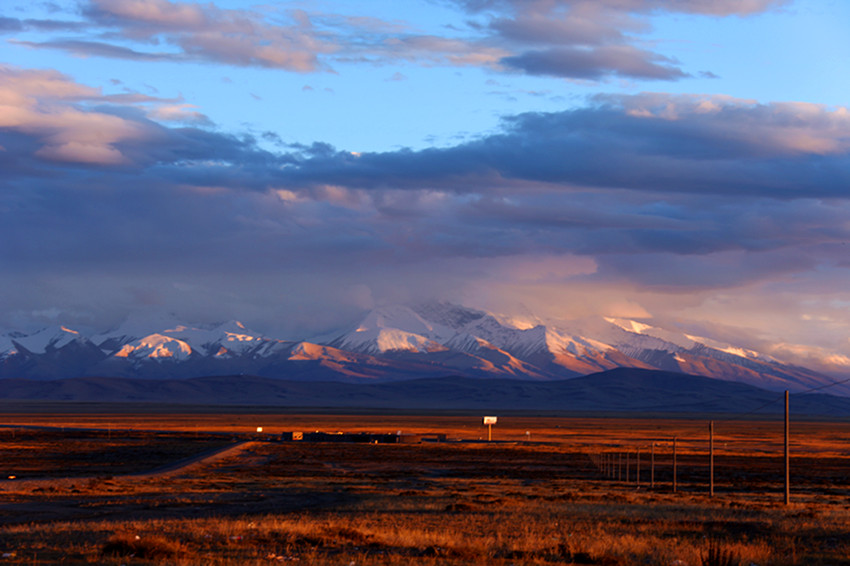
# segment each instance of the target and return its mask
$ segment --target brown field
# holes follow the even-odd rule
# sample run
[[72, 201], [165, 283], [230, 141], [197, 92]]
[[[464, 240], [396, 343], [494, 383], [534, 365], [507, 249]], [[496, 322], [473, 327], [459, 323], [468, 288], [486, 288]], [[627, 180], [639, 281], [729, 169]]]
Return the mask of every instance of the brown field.
[[[792, 503], [783, 505], [782, 423], [769, 420], [715, 422], [715, 497], [708, 495], [708, 425], [701, 419], [527, 417], [501, 415], [490, 444], [480, 416], [368, 415], [312, 415], [236, 412], [112, 411], [91, 407], [86, 410], [6, 412], [0, 418], [0, 564], [124, 564], [227, 565], [283, 563], [360, 565], [395, 564], [571, 564], [705, 566], [758, 565], [850, 565], [850, 422], [792, 422]], [[282, 431], [445, 433], [449, 441], [412, 444], [368, 444], [285, 442], [270, 440]], [[624, 461], [628, 452], [629, 481], [607, 477], [605, 461]], [[671, 440], [677, 437], [678, 492], [672, 493]], [[649, 449], [655, 443], [655, 486], [650, 486]], [[637, 449], [641, 449], [641, 483], [635, 482]]]

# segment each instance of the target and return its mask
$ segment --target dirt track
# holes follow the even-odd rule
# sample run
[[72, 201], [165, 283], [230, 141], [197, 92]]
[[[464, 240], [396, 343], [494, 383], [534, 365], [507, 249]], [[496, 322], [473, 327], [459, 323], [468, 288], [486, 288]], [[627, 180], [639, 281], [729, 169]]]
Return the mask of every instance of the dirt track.
[[[213, 462], [228, 456], [234, 456], [249, 448], [256, 443], [248, 441], [243, 441], [202, 453], [195, 456], [148, 471], [139, 473], [110, 477], [112, 482], [135, 481], [168, 477], [185, 472], [196, 466]], [[30, 490], [50, 488], [56, 490], [66, 490], [76, 485], [98, 480], [98, 477], [66, 477], [64, 478], [53, 478], [20, 480], [8, 479], [0, 480], [0, 492]]]

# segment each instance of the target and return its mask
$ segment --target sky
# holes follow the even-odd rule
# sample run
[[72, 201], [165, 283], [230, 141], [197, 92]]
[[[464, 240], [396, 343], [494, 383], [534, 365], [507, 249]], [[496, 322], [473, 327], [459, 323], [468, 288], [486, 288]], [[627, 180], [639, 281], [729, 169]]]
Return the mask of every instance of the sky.
[[841, 0], [333, 0], [279, 2], [132, 0], [3, 0], [0, 14], [0, 329], [29, 331], [53, 323], [105, 329], [134, 312], [167, 311], [194, 323], [238, 318], [255, 330], [292, 340], [322, 334], [382, 305], [437, 298], [512, 315], [565, 318], [601, 315], [640, 318], [763, 351], [792, 362], [836, 373], [850, 373], [850, 72], [850, 4]]

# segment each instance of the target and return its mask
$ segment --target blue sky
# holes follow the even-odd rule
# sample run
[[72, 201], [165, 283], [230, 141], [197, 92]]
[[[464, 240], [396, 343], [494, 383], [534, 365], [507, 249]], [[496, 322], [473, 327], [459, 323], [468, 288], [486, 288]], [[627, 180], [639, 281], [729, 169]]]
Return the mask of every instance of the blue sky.
[[850, 226], [850, 116], [847, 109], [850, 6], [847, 2], [759, 0], [472, 0], [273, 2], [135, 0], [9, 1], [0, 6], [0, 235], [6, 244], [0, 251], [0, 328], [28, 328], [52, 322], [107, 327], [135, 310], [166, 310], [199, 322], [236, 317], [259, 329], [293, 338], [323, 332], [378, 304], [432, 296], [508, 313], [532, 311], [542, 316], [633, 316], [672, 323], [722, 339], [735, 339], [788, 360], [842, 372], [850, 368], [850, 264], [845, 246]]
[[[53, 49], [35, 49], [26, 43], [97, 40], [109, 27], [89, 27], [73, 32], [32, 28], [9, 34], [2, 48], [5, 62], [31, 68], [58, 69], [82, 83], [112, 93], [131, 91], [167, 98], [181, 98], [211, 119], [217, 127], [231, 131], [272, 131], [287, 142], [311, 143], [317, 139], [349, 151], [381, 151], [449, 144], [497, 129], [501, 116], [530, 111], [557, 111], [582, 105], [588, 96], [601, 92], [630, 94], [657, 90], [673, 93], [715, 93], [763, 101], [807, 101], [843, 106], [850, 78], [843, 68], [844, 55], [850, 53], [850, 40], [846, 31], [850, 10], [846, 3], [830, 2], [776, 3], [776, 7], [754, 15], [713, 16], [662, 12], [639, 17], [646, 29], [632, 33], [636, 44], [672, 58], [689, 77], [672, 81], [610, 76], [597, 80], [568, 77], [537, 76], [485, 66], [444, 64], [438, 54], [400, 59], [370, 55], [373, 63], [349, 62], [344, 48], [321, 59], [327, 67], [305, 72], [220, 62], [154, 62], [102, 57]], [[298, 10], [332, 22], [346, 16], [373, 18], [401, 37], [422, 35], [456, 38], [462, 41], [486, 40], [490, 34], [475, 29], [470, 23], [487, 24], [487, 15], [465, 13], [449, 2], [303, 2], [256, 5], [245, 1], [215, 2], [219, 9], [252, 13], [264, 22], [292, 24], [292, 12]], [[85, 2], [13, 3], [2, 13], [6, 18], [55, 20], [85, 24]], [[161, 39], [156, 47], [122, 39], [111, 44], [139, 51], [177, 53]], [[344, 32], [356, 36], [357, 29]]]

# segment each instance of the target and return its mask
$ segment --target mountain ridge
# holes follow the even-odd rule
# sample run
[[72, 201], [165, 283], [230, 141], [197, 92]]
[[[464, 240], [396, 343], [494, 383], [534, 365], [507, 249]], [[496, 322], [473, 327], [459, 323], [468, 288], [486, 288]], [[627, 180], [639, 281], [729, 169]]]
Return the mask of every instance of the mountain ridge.
[[[357, 323], [322, 343], [276, 339], [252, 331], [236, 320], [210, 325], [188, 325], [172, 317], [138, 317], [104, 333], [86, 333], [59, 325], [26, 335], [17, 331], [0, 336], [0, 378], [49, 379], [102, 376], [159, 380], [228, 375], [250, 375], [291, 380], [320, 381], [377, 382], [453, 376], [491, 380], [502, 378], [545, 381], [574, 378], [622, 367], [684, 373], [757, 386], [763, 389], [801, 391], [833, 383], [831, 378], [808, 369], [784, 363], [759, 352], [628, 319], [600, 318], [582, 326], [577, 322], [552, 323], [511, 321], [481, 310], [445, 303], [432, 302], [413, 305], [392, 305], [371, 310]], [[835, 386], [834, 392], [850, 396], [850, 386]]]
[[[342, 383], [335, 381], [301, 381], [248, 376], [220, 376], [150, 381], [137, 378], [85, 377], [38, 381], [19, 379], [0, 379], [0, 401], [32, 401], [124, 403], [239, 406], [273, 406], [290, 409], [409, 410], [449, 411], [542, 412], [569, 414], [605, 413], [684, 414], [716, 414], [730, 418], [781, 414], [784, 408], [782, 395], [744, 384], [691, 375], [632, 368], [619, 368], [578, 378], [547, 381], [499, 379], [485, 380], [452, 376], [388, 382]], [[792, 396], [792, 413], [797, 416], [850, 418], [850, 399], [822, 394], [798, 394]]]

